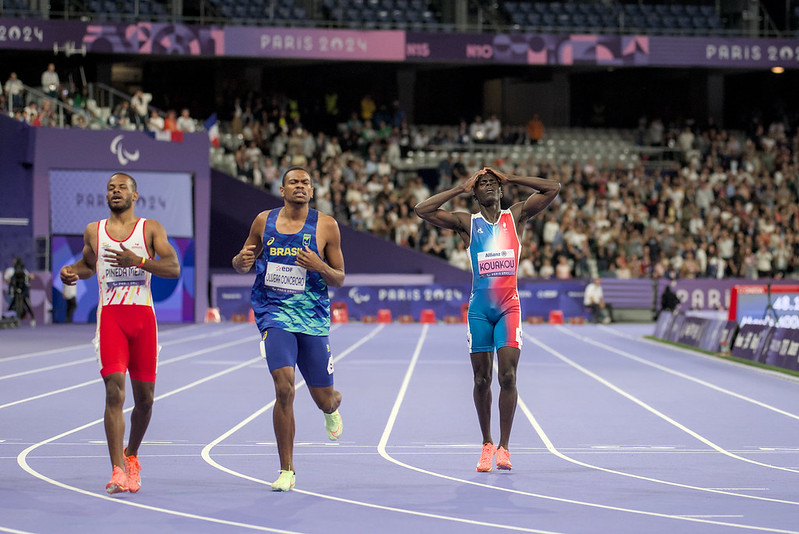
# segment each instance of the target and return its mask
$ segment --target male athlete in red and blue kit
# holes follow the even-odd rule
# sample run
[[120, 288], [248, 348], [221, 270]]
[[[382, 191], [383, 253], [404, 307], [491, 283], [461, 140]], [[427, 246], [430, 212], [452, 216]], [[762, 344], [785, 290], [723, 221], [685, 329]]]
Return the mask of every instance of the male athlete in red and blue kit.
[[[486, 472], [492, 470], [495, 454], [497, 469], [512, 469], [508, 444], [517, 401], [516, 374], [521, 345], [521, 317], [516, 276], [520, 252], [520, 240], [527, 221], [550, 205], [560, 191], [560, 183], [540, 178], [510, 176], [492, 168], [482, 168], [463, 183], [433, 196], [417, 205], [414, 210], [419, 217], [439, 227], [455, 230], [469, 247], [473, 278], [468, 315], [468, 340], [474, 377], [473, 395], [482, 434], [483, 447], [477, 471]], [[491, 436], [491, 388], [493, 357], [495, 349], [498, 361], [500, 432], [500, 441], [497, 449]], [[505, 184], [519, 185], [533, 188], [534, 192], [525, 201], [516, 203], [504, 210], [500, 205]], [[472, 193], [480, 210], [473, 214], [457, 211], [448, 211], [441, 208], [445, 203], [462, 194]]]

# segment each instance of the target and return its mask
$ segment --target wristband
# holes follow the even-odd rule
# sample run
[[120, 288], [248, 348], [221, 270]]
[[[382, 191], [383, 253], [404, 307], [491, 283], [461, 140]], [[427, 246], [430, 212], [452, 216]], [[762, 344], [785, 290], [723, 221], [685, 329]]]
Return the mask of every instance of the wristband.
[[143, 256], [141, 262], [138, 267], [142, 269], [145, 263], [146, 258], [144, 257]]

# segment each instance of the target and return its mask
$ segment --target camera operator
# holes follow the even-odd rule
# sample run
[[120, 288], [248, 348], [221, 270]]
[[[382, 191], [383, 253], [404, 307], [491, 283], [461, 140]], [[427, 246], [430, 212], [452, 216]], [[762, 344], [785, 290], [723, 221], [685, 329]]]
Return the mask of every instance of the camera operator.
[[15, 311], [17, 315], [17, 320], [21, 320], [25, 318], [27, 314], [30, 314], [30, 323], [31, 327], [35, 327], [36, 323], [30, 300], [30, 282], [35, 276], [26, 269], [22, 258], [18, 257], [14, 259], [14, 265], [5, 270], [4, 278], [9, 288], [9, 310]]

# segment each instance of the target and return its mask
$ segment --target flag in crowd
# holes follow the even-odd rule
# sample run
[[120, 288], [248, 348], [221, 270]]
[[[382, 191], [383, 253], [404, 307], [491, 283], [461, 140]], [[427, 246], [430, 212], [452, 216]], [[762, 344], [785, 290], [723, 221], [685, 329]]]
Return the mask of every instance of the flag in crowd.
[[216, 111], [205, 121], [204, 126], [205, 130], [208, 132], [209, 140], [212, 146], [216, 147], [220, 146], [219, 137], [219, 131]]

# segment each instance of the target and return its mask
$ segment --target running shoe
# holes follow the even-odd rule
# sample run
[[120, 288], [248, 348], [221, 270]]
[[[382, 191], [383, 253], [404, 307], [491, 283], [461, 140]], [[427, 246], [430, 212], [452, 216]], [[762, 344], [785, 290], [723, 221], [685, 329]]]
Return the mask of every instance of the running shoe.
[[288, 491], [294, 488], [295, 484], [295, 472], [290, 470], [280, 470], [278, 479], [271, 484], [272, 491]]
[[492, 443], [488, 442], [483, 445], [480, 459], [477, 465], [477, 472], [488, 472], [492, 471], [493, 463], [493, 458], [497, 451], [496, 446]]
[[125, 467], [125, 471], [128, 481], [128, 490], [132, 493], [138, 492], [141, 486], [141, 481], [140, 472], [141, 468], [137, 456], [125, 456], [124, 461]]
[[511, 470], [512, 466], [510, 460], [510, 452], [506, 449], [500, 445], [496, 452], [496, 466], [498, 470]]
[[343, 422], [338, 410], [337, 410], [330, 414], [325, 413], [325, 425], [329, 440], [334, 441], [338, 440], [341, 435], [343, 428]]
[[111, 479], [106, 486], [106, 492], [109, 494], [114, 494], [128, 491], [128, 480], [124, 470], [118, 466], [114, 466]]

